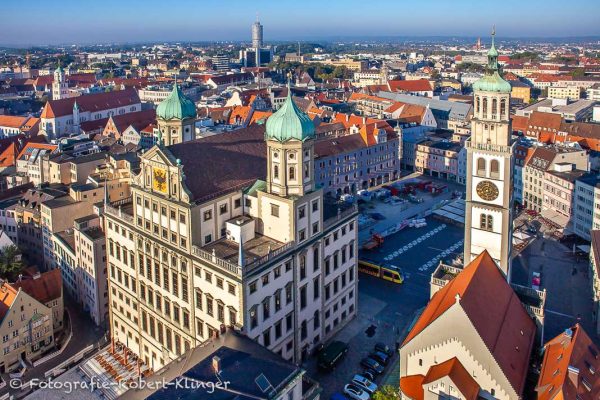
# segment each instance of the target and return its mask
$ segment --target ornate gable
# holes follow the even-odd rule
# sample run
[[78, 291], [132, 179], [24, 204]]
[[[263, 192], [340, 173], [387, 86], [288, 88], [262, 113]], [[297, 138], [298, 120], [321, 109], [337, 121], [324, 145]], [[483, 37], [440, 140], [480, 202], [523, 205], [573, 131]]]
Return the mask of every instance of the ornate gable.
[[147, 192], [160, 195], [173, 201], [190, 202], [191, 194], [184, 182], [185, 177], [180, 160], [174, 158], [167, 148], [160, 146], [155, 146], [140, 157], [140, 173], [134, 179], [134, 184]]

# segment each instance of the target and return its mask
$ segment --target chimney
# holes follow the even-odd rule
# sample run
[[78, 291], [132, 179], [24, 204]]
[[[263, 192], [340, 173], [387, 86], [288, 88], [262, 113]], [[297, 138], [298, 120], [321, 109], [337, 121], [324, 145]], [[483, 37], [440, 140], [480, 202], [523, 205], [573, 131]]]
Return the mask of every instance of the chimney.
[[221, 361], [220, 357], [216, 356], [213, 356], [212, 359], [212, 367], [215, 374], [220, 374], [221, 370]]

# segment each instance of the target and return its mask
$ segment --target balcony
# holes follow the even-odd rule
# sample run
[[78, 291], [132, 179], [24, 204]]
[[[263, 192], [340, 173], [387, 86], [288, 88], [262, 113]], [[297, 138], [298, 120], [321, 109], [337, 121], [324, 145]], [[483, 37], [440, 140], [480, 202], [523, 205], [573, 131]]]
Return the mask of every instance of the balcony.
[[510, 146], [497, 145], [484, 143], [473, 143], [470, 139], [465, 142], [465, 147], [475, 150], [489, 151], [503, 153], [509, 153], [512, 151], [512, 147]]
[[247, 273], [272, 260], [292, 250], [295, 246], [295, 242], [282, 243], [270, 238], [258, 234], [254, 238], [243, 243], [244, 264], [243, 267], [239, 265], [239, 245], [237, 242], [224, 238], [206, 245], [201, 248], [194, 245], [192, 247], [192, 254], [202, 260], [210, 263], [215, 266], [241, 277], [245, 273]]

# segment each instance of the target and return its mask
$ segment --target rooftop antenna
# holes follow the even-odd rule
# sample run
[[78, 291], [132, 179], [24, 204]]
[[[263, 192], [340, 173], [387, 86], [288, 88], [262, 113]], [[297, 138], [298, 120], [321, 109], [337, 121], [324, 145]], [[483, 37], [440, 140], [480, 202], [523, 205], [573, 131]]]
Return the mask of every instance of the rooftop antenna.
[[256, 22], [259, 22], [259, 13], [257, 10], [256, 15]]

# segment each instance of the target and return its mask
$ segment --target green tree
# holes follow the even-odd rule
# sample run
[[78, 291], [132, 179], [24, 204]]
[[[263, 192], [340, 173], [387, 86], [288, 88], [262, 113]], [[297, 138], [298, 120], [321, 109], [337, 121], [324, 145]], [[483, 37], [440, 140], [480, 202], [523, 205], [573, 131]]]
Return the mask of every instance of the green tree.
[[389, 385], [386, 385], [379, 388], [372, 396], [372, 400], [399, 400], [400, 398], [399, 389]]
[[6, 280], [13, 281], [21, 270], [22, 268], [21, 253], [17, 246], [13, 245], [10, 245], [3, 248], [0, 253], [0, 277]]
[[571, 76], [574, 78], [578, 78], [586, 76], [585, 75], [585, 70], [582, 68], [576, 68], [571, 72]]

